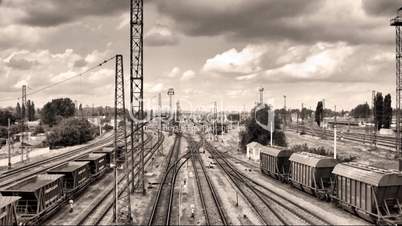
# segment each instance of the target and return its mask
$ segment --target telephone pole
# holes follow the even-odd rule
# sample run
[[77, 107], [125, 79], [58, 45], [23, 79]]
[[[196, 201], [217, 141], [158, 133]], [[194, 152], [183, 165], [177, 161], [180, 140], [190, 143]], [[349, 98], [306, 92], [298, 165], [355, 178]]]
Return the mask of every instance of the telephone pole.
[[[116, 55], [115, 82], [115, 90], [114, 111], [115, 115], [114, 120], [114, 146], [115, 150], [113, 159], [114, 167], [114, 202], [113, 215], [114, 223], [118, 224], [121, 223], [132, 223], [130, 190], [129, 167], [128, 161], [127, 142], [126, 116], [125, 99], [124, 84], [123, 61], [123, 55]], [[122, 182], [124, 185], [122, 189], [126, 194], [122, 194], [119, 198], [119, 194], [118, 181], [119, 181], [117, 169], [118, 160], [116, 154], [117, 150], [120, 145], [124, 149], [122, 150], [124, 161], [122, 164], [123, 166], [123, 177]], [[120, 119], [120, 123], [117, 121]]]

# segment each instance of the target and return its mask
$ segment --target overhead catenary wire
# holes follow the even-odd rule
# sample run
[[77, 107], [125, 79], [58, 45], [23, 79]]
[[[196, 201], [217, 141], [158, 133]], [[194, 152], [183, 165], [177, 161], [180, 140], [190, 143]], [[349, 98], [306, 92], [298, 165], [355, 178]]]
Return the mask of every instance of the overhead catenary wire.
[[[38, 93], [43, 91], [54, 87], [69, 81], [87, 74], [88, 73], [96, 69], [101, 67], [105, 64], [115, 59], [116, 56], [113, 56], [111, 57], [92, 67], [91, 67], [84, 71], [76, 74], [70, 77], [60, 81], [53, 83], [28, 93], [27, 92], [27, 97], [30, 96], [32, 96]], [[13, 97], [11, 98], [6, 98], [0, 99], [0, 102], [3, 102], [15, 100], [19, 100], [21, 98], [19, 97]]]

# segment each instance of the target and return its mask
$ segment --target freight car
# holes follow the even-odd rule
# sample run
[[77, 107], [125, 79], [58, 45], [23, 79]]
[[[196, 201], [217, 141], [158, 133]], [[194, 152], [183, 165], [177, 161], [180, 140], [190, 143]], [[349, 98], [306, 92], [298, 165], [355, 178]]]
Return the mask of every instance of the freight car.
[[17, 213], [19, 222], [25, 222], [29, 224], [35, 224], [41, 220], [45, 219], [58, 209], [58, 208], [65, 198], [65, 194], [63, 190], [63, 179], [64, 175], [54, 174], [55, 175], [45, 174], [41, 174], [26, 179], [12, 186], [0, 191], [3, 196], [18, 196], [22, 198], [17, 201]]
[[114, 148], [112, 147], [105, 147], [103, 148], [95, 151], [92, 153], [101, 153], [106, 154], [106, 164], [110, 169], [110, 165], [111, 165], [114, 158]]
[[289, 159], [291, 166], [290, 175], [289, 179], [291, 184], [298, 188], [311, 194], [315, 195], [321, 199], [329, 198], [329, 194], [331, 189], [331, 185], [333, 182], [333, 177], [331, 173], [338, 162], [333, 158], [316, 154], [304, 152], [292, 154]]
[[18, 221], [17, 220], [16, 206], [16, 202], [21, 198], [17, 196], [0, 196], [0, 226], [2, 226], [17, 225]]
[[102, 153], [92, 153], [85, 155], [75, 160], [77, 162], [89, 162], [90, 170], [92, 177], [95, 178], [101, 176], [105, 171], [107, 166], [106, 161], [106, 154]]
[[64, 190], [67, 196], [72, 196], [87, 187], [87, 186], [91, 180], [91, 175], [89, 162], [82, 161], [84, 162], [69, 162], [56, 167], [52, 169], [47, 172], [49, 174], [64, 174]]
[[392, 223], [401, 222], [402, 210], [402, 174], [400, 171], [392, 170], [386, 170], [355, 163], [343, 163], [337, 165], [332, 172], [335, 176], [336, 180], [336, 184], [334, 192], [332, 196], [334, 201], [341, 207], [366, 219], [372, 222], [381, 223]]
[[[289, 182], [297, 188], [317, 196], [321, 199], [331, 200], [340, 207], [373, 223], [381, 224], [396, 225], [402, 224], [402, 172], [394, 170], [386, 170], [356, 163], [338, 163], [332, 158], [315, 154], [301, 152], [303, 153], [293, 153], [288, 160], [290, 165], [289, 170]], [[278, 178], [277, 167], [279, 163], [278, 158], [274, 158], [276, 153], [280, 153], [284, 149], [264, 151], [260, 153], [261, 163], [260, 167], [263, 174]]]
[[278, 147], [279, 148], [275, 148], [266, 146], [261, 150], [260, 155], [260, 168], [263, 174], [269, 175], [275, 178], [276, 179], [283, 181], [283, 182], [288, 180], [289, 176], [289, 159], [292, 153], [290, 150]]

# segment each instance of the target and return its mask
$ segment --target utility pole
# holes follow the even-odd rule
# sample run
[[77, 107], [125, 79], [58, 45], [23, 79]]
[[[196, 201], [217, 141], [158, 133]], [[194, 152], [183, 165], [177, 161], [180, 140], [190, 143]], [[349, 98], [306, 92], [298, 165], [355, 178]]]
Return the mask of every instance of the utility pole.
[[287, 119], [286, 120], [287, 115], [286, 100], [286, 95], [283, 96], [284, 100], [284, 118], [283, 116], [284, 121], [283, 124], [284, 122], [283, 130], [285, 130], [286, 129]]
[[303, 111], [304, 107], [304, 103], [302, 103], [301, 106], [301, 113], [300, 111], [301, 117], [301, 130], [304, 134], [305, 129], [304, 131], [304, 116]]
[[373, 113], [372, 115], [373, 119], [372, 123], [373, 122], [372, 140], [372, 145], [376, 146], [376, 138], [378, 125], [376, 117], [377, 117], [375, 107], [376, 109], [376, 103], [375, 105], [376, 99], [376, 92], [374, 89], [372, 92], [372, 108]]
[[[130, 190], [129, 167], [128, 161], [127, 142], [126, 115], [125, 100], [124, 84], [123, 61], [123, 55], [116, 55], [115, 82], [115, 102], [114, 111], [115, 115], [114, 122], [114, 147], [115, 149], [113, 161], [114, 165], [114, 208], [113, 215], [114, 223], [119, 224], [128, 223], [132, 223]], [[117, 162], [118, 164], [116, 153], [119, 146], [123, 147], [122, 151], [124, 160], [123, 167], [123, 177], [122, 182], [124, 185], [122, 189], [126, 193], [119, 197], [118, 184], [119, 179], [117, 169]], [[121, 120], [121, 125], [120, 127], [118, 121], [119, 117]]]
[[174, 93], [175, 95], [174, 90], [173, 88], [169, 88], [167, 94], [169, 97], [169, 116], [171, 119], [173, 112], [173, 98], [172, 100]]
[[264, 103], [263, 100], [264, 88], [259, 88], [260, 98], [260, 104], [263, 104]]
[[324, 128], [323, 133], [323, 138], [326, 139], [326, 127], [324, 126], [325, 114], [325, 97], [322, 101], [323, 105], [323, 111], [322, 115], [323, 123], [323, 130]]
[[26, 103], [26, 85], [23, 85], [22, 88], [22, 96], [21, 101], [22, 99], [21, 110], [21, 132], [20, 141], [21, 157], [21, 161], [24, 161], [24, 156], [23, 158], [25, 147], [23, 141], [25, 137], [25, 128], [26, 112], [27, 112], [26, 109], [27, 108]]
[[401, 114], [400, 112], [401, 108], [401, 102], [402, 78], [401, 68], [402, 46], [401, 32], [402, 20], [402, 16], [401, 9], [402, 11], [401, 7], [397, 12], [397, 16], [395, 18], [391, 19], [391, 21], [390, 25], [395, 27], [395, 32], [396, 40], [395, 38], [396, 46], [396, 130], [397, 128], [396, 135], [396, 152], [398, 153], [399, 165], [399, 170], [402, 171], [402, 164], [401, 141], [401, 124], [400, 126], [401, 120], [400, 118]]
[[9, 117], [8, 119], [8, 137], [7, 141], [8, 145], [8, 169], [11, 169], [11, 147], [10, 132], [11, 121]]
[[139, 134], [135, 140], [139, 140], [140, 160], [140, 174], [139, 185], [144, 196], [146, 192], [144, 181], [144, 128], [143, 124], [144, 116], [144, 111], [143, 109], [144, 105], [143, 101], [144, 93], [144, 88], [143, 53], [143, 27], [144, 23], [143, 12], [143, 0], [130, 0], [130, 92], [131, 112], [133, 113], [133, 117], [137, 117], [138, 121], [134, 123], [134, 119], [131, 119], [131, 132], [130, 136], [131, 140], [131, 146], [132, 166], [131, 170], [132, 180], [132, 191], [133, 193], [135, 188], [134, 175], [134, 131]]
[[337, 120], [336, 105], [334, 107], [335, 113], [334, 128], [334, 154], [333, 152], [334, 156], [334, 159], [337, 159], [337, 129], [336, 131], [337, 127]]
[[214, 105], [214, 122], [213, 129], [214, 127], [213, 131], [215, 138], [216, 140], [217, 138], [217, 134], [218, 136], [217, 131], [217, 119], [218, 121], [217, 112], [217, 103], [215, 100]]

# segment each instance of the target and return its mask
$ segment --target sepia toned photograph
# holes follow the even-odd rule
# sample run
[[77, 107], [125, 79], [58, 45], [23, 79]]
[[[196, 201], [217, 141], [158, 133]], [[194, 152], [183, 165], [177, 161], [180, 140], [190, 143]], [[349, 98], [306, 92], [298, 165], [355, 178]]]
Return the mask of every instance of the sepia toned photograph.
[[402, 50], [402, 1], [394, 0], [0, 0], [0, 226], [52, 225], [217, 225], [402, 225], [402, 138], [401, 134]]

